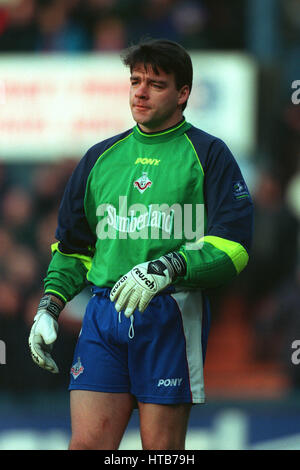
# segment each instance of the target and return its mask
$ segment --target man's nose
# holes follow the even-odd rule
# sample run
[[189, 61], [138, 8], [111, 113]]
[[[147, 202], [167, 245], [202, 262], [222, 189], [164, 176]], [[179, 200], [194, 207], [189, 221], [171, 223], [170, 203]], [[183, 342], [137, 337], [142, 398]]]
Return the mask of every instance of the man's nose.
[[147, 87], [145, 83], [141, 82], [136, 90], [136, 96], [139, 98], [147, 99], [148, 95], [148, 92]]

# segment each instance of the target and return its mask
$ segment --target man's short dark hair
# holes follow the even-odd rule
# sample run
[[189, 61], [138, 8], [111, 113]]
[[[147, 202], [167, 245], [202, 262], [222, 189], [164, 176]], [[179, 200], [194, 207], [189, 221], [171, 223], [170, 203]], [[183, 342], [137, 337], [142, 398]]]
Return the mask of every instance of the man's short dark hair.
[[[153, 69], [154, 73], [159, 74], [158, 69], [159, 67], [167, 74], [173, 73], [177, 90], [180, 90], [184, 85], [188, 85], [190, 92], [192, 88], [193, 76], [193, 70], [191, 58], [187, 51], [178, 43], [164, 39], [150, 39], [130, 47], [123, 52], [121, 56], [124, 64], [129, 67], [131, 72], [137, 64], [144, 64], [146, 70], [148, 65]], [[183, 103], [182, 108], [184, 110], [187, 103]]]

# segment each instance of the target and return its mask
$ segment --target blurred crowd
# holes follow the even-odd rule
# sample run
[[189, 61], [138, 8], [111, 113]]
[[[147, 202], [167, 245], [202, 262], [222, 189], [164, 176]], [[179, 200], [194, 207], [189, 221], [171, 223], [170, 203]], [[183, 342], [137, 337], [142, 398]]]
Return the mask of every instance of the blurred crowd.
[[[255, 206], [255, 232], [250, 263], [239, 279], [216, 295], [214, 318], [216, 322], [222, 314], [222, 300], [229, 295], [242, 296], [249, 326], [255, 333], [254, 357], [259, 361], [274, 360], [282, 363], [294, 386], [300, 388], [300, 366], [294, 368], [290, 360], [292, 340], [300, 338], [300, 269], [299, 246], [300, 194], [300, 126], [299, 105], [295, 105], [290, 98], [292, 90], [280, 89], [280, 83], [286, 83], [286, 75], [291, 80], [300, 79], [296, 74], [295, 64], [300, 64], [300, 2], [296, 0], [281, 1], [283, 14], [281, 21], [281, 54], [274, 67], [258, 61], [261, 70], [259, 91], [258, 142], [257, 155], [253, 155], [255, 171], [252, 193]], [[179, 42], [188, 49], [246, 51], [250, 49], [245, 6], [247, 2], [239, 0], [22, 0], [0, 1], [0, 53], [99, 52], [118, 51], [143, 37], [166, 37]], [[60, 332], [55, 348], [55, 355], [61, 369], [61, 374], [53, 376], [33, 365], [28, 351], [27, 340], [32, 321], [42, 290], [42, 283], [50, 258], [50, 246], [54, 239], [58, 206], [65, 184], [80, 155], [72, 159], [44, 164], [20, 164], [0, 163], [0, 339], [10, 338], [6, 345], [7, 366], [1, 366], [0, 385], [2, 391], [22, 393], [33, 388], [50, 389], [66, 387], [74, 347], [80, 327], [80, 313], [70, 307], [62, 317]], [[81, 301], [83, 306], [89, 295], [85, 292]], [[277, 84], [281, 91], [273, 90]]]
[[33, 365], [28, 348], [28, 337], [39, 300], [43, 292], [43, 282], [51, 256], [51, 244], [56, 241], [54, 237], [57, 221], [58, 206], [66, 183], [75, 164], [71, 159], [56, 164], [36, 165], [0, 165], [0, 325], [0, 337], [6, 344], [6, 365], [1, 367], [0, 385], [2, 391], [8, 390], [25, 392], [31, 388], [55, 388], [67, 383], [69, 366], [72, 359], [72, 350], [81, 325], [76, 319], [68, 318], [68, 314], [64, 315], [56, 349], [59, 363], [62, 373], [54, 377]]
[[222, 0], [99, 0], [19, 0], [9, 0], [0, 10], [0, 52], [65, 52], [110, 51], [119, 50], [144, 36], [165, 37], [180, 42], [187, 48], [223, 48], [238, 49], [244, 46], [243, 19], [243, 3], [239, 0], [231, 0], [229, 9]]

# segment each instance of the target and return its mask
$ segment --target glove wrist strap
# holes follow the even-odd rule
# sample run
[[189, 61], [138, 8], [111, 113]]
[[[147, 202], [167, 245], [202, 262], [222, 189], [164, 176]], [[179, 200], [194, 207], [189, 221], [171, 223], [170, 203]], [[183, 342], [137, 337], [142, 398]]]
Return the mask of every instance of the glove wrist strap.
[[186, 263], [184, 259], [179, 253], [175, 252], [171, 252], [161, 257], [161, 260], [166, 264], [173, 281], [176, 277], [181, 276], [181, 277], [186, 275]]
[[41, 310], [46, 310], [48, 314], [52, 316], [57, 321], [60, 314], [63, 307], [57, 303], [53, 300], [52, 299], [50, 295], [45, 295], [41, 298], [37, 311], [38, 312]]

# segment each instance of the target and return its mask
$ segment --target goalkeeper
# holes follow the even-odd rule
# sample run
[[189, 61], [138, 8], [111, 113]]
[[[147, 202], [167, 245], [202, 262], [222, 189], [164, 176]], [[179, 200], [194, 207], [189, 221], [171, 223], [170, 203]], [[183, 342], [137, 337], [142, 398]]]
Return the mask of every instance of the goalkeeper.
[[193, 71], [190, 56], [179, 44], [165, 40], [151, 40], [129, 48], [121, 58], [130, 71], [130, 108], [136, 124], [133, 128], [91, 147], [75, 169], [66, 187], [59, 211], [56, 235], [58, 242], [52, 246], [53, 255], [44, 282], [44, 294], [37, 311], [29, 340], [33, 360], [41, 367], [57, 374], [58, 368], [52, 357], [52, 349], [58, 332], [59, 316], [66, 303], [76, 296], [88, 283], [93, 293], [86, 310], [70, 370], [70, 398], [72, 433], [69, 449], [118, 449], [134, 407], [139, 409], [142, 449], [184, 449], [186, 433], [191, 406], [205, 401], [203, 373], [210, 319], [209, 303], [204, 291], [208, 288], [219, 286], [238, 275], [247, 264], [252, 233], [253, 204], [237, 162], [224, 142], [187, 122], [183, 114], [192, 88]]

